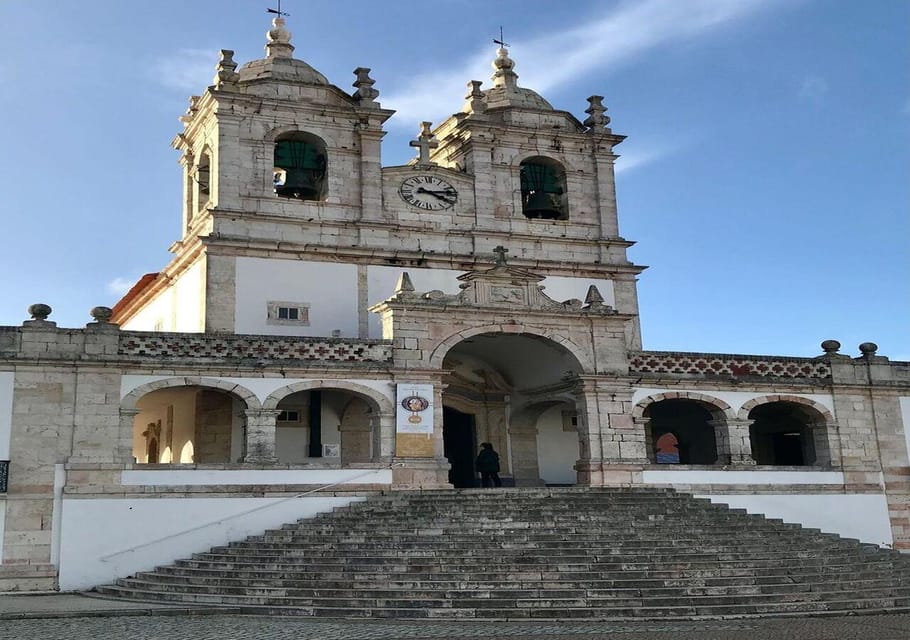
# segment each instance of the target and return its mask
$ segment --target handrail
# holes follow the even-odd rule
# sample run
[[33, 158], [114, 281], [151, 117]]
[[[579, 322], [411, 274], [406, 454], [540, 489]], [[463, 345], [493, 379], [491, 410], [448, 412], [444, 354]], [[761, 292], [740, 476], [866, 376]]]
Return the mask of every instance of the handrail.
[[99, 557], [102, 562], [106, 562], [117, 556], [133, 552], [139, 549], [157, 544], [164, 541], [218, 524], [228, 520], [243, 516], [281, 504], [290, 500], [298, 499], [311, 494], [376, 473], [379, 469], [371, 469], [360, 474], [318, 487], [309, 491], [277, 500], [248, 510], [195, 526], [191, 528], [174, 533]]

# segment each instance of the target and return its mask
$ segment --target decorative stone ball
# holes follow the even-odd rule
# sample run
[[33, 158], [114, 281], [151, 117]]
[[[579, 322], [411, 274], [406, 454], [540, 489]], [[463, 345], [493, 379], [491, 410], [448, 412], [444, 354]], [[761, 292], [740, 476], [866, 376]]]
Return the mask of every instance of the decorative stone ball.
[[841, 346], [840, 342], [832, 339], [823, 341], [820, 345], [823, 351], [827, 354], [832, 354], [837, 353]]
[[46, 320], [53, 310], [49, 305], [41, 303], [37, 303], [29, 306], [27, 311], [34, 320]]
[[877, 352], [878, 346], [877, 344], [870, 342], [865, 342], [861, 344], [860, 343], [859, 348], [860, 352], [865, 356], [872, 356]]
[[110, 308], [102, 306], [92, 307], [89, 313], [96, 322], [103, 323], [109, 322], [113, 315], [113, 310]]

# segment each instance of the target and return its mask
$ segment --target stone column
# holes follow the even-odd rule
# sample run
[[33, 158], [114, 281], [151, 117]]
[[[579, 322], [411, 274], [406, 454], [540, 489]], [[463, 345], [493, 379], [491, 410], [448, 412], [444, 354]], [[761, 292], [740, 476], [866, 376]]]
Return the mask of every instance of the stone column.
[[718, 464], [741, 466], [754, 466], [756, 462], [752, 455], [750, 428], [753, 422], [751, 419], [741, 420], [734, 419], [725, 421], [721, 420], [712, 420], [707, 423], [715, 428], [715, 437], [717, 445]]
[[536, 424], [530, 424], [526, 422], [512, 422], [509, 426], [509, 434], [511, 450], [512, 473], [516, 486], [543, 486], [543, 482], [540, 477], [537, 442], [537, 431]]
[[116, 452], [120, 462], [129, 464], [136, 462], [133, 453], [134, 426], [135, 416], [142, 412], [138, 409], [120, 409], [120, 427], [118, 433], [118, 441], [115, 447]]
[[242, 462], [260, 464], [273, 464], [277, 463], [276, 446], [276, 419], [281, 410], [246, 409], [243, 413], [246, 419], [245, 438], [245, 451]]
[[649, 463], [656, 463], [656, 444], [651, 427], [651, 421], [650, 417], [638, 417], [632, 419], [637, 431], [643, 435], [645, 455]]
[[840, 458], [837, 443], [837, 424], [829, 424], [820, 421], [809, 425], [809, 431], [811, 435], [815, 453], [814, 465], [829, 467], [840, 467]]
[[576, 465], [578, 473], [578, 483], [583, 485], [626, 484], [634, 482], [640, 475], [641, 465], [648, 463], [645, 445], [645, 434], [634, 422], [631, 414], [632, 406], [632, 392], [630, 387], [620, 382], [610, 383], [598, 378], [582, 378], [576, 391], [580, 448], [580, 458]]
[[393, 463], [393, 487], [403, 489], [418, 489], [451, 488], [448, 479], [449, 464], [444, 455], [443, 424], [443, 404], [442, 393], [445, 385], [437, 383], [434, 387], [433, 414], [433, 434], [409, 433], [400, 433], [395, 430], [395, 455]]

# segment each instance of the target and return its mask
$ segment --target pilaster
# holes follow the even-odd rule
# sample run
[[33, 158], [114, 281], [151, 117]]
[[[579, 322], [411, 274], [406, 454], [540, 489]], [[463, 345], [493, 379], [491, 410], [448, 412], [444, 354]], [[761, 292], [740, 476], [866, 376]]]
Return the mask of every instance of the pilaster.
[[245, 438], [245, 450], [243, 461], [248, 463], [267, 464], [277, 464], [276, 443], [276, 420], [281, 410], [246, 409], [243, 413], [246, 419]]

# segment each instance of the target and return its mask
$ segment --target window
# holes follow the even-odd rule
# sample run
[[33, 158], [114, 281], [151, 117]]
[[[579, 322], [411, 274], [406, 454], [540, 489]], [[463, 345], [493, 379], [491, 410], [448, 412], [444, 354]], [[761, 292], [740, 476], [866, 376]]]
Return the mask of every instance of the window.
[[277, 417], [277, 422], [282, 423], [300, 423], [300, 410], [282, 410]]
[[554, 160], [544, 157], [534, 157], [521, 162], [520, 172], [522, 211], [527, 218], [532, 219], [568, 220], [568, 211], [566, 203], [566, 195], [565, 172], [562, 166]]
[[280, 137], [275, 141], [273, 179], [274, 191], [278, 196], [293, 199], [318, 201], [325, 198], [326, 155], [325, 146], [321, 139], [313, 135], [301, 132], [295, 132]]
[[201, 157], [196, 167], [194, 179], [196, 184], [196, 206], [195, 208], [197, 212], [203, 209], [209, 203], [211, 188], [211, 164], [209, 152], [204, 152]]
[[267, 323], [271, 325], [280, 325], [309, 326], [309, 303], [281, 301], [269, 301], [267, 304]]

